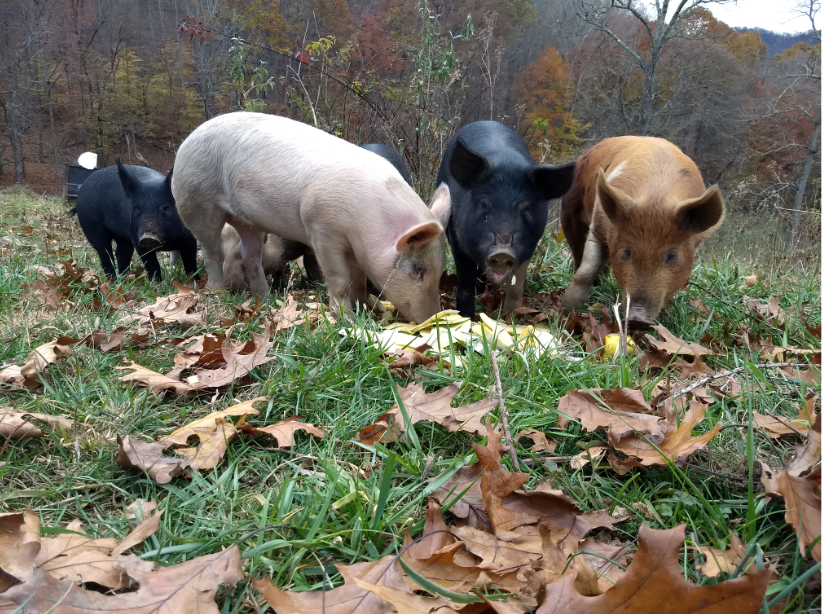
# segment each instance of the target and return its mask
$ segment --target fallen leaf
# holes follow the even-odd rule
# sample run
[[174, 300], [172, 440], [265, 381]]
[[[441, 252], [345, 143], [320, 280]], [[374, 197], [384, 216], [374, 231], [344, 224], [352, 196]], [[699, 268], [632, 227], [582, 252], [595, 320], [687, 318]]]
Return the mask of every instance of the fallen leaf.
[[38, 517], [29, 507], [23, 512], [0, 514], [0, 593], [18, 582], [24, 582], [29, 578], [40, 548], [40, 522]]
[[689, 356], [712, 355], [713, 351], [695, 343], [689, 343], [673, 335], [668, 329], [661, 325], [654, 325], [653, 327], [663, 340], [656, 339], [647, 334], [646, 337], [651, 346], [658, 351], [664, 351], [671, 355], [685, 355]]
[[514, 438], [515, 441], [519, 441], [523, 437], [530, 439], [534, 442], [534, 444], [529, 451], [533, 453], [543, 451], [553, 452], [556, 448], [556, 442], [549, 442], [545, 434], [534, 429], [523, 429]]
[[28, 290], [49, 309], [52, 311], [58, 311], [62, 303], [62, 298], [53, 285], [43, 280], [38, 280], [31, 284], [25, 284], [21, 287]]
[[818, 395], [813, 395], [806, 400], [794, 421], [784, 417], [780, 420], [773, 416], [761, 414], [757, 412], [753, 412], [754, 420], [758, 426], [764, 429], [771, 438], [777, 438], [784, 435], [799, 434], [806, 435], [811, 427], [815, 420], [816, 414], [814, 410]]
[[325, 436], [323, 430], [311, 424], [299, 421], [305, 416], [293, 416], [271, 425], [260, 427], [244, 424], [241, 428], [242, 432], [248, 434], [266, 434], [276, 439], [279, 448], [287, 448], [292, 446], [294, 433], [301, 430], [321, 439]]
[[712, 586], [700, 586], [690, 583], [683, 577], [679, 562], [679, 551], [685, 539], [685, 524], [668, 530], [653, 530], [643, 523], [639, 532], [639, 547], [625, 574], [611, 589], [600, 595], [593, 597], [581, 596], [574, 587], [576, 573], [568, 575], [546, 586], [544, 600], [536, 614], [554, 614], [598, 612], [602, 613], [663, 611], [667, 614], [688, 614], [696, 612], [732, 614], [756, 614], [761, 608], [765, 592], [772, 574], [769, 568]]
[[213, 469], [221, 462], [227, 450], [227, 445], [237, 436], [237, 431], [234, 425], [218, 417], [213, 428], [197, 428], [191, 429], [190, 434], [198, 437], [200, 442], [194, 447], [177, 448], [173, 450], [186, 458], [185, 465], [186, 469], [203, 470]]
[[12, 438], [20, 438], [24, 437], [39, 438], [44, 437], [44, 432], [32, 422], [32, 420], [46, 423], [53, 429], [63, 434], [70, 433], [74, 427], [74, 421], [62, 417], [30, 412], [18, 412], [9, 407], [1, 407], [0, 412], [0, 435]]
[[145, 566], [128, 557], [120, 557], [119, 562], [127, 574], [139, 583], [138, 591], [114, 595], [107, 595], [84, 589], [68, 581], [51, 579], [42, 569], [34, 569], [29, 579], [0, 593], [0, 597], [31, 612], [49, 612], [53, 614], [81, 614], [85, 612], [128, 612], [132, 614], [147, 614], [160, 611], [184, 614], [218, 614], [219, 610], [214, 599], [219, 585], [235, 586], [243, 577], [239, 552], [235, 545], [224, 551], [209, 555], [198, 557], [172, 567], [162, 567], [156, 571], [146, 571]]
[[287, 297], [284, 305], [273, 314], [273, 318], [274, 332], [278, 332], [304, 323], [305, 319], [303, 310], [298, 309], [298, 304], [293, 295], [289, 293]]
[[559, 413], [558, 424], [563, 429], [573, 419], [579, 420], [586, 431], [591, 431], [604, 427], [609, 429], [609, 437], [616, 441], [629, 434], [639, 432], [656, 441], [661, 441], [664, 435], [664, 426], [661, 422], [662, 417], [653, 415], [651, 406], [645, 401], [641, 390], [623, 388], [614, 390], [593, 389], [589, 392], [578, 390], [569, 390], [559, 401], [557, 412]]
[[127, 550], [141, 543], [159, 530], [159, 525], [163, 510], [151, 516], [144, 520], [119, 544], [112, 550], [111, 555], [115, 558]]
[[181, 395], [186, 394], [196, 389], [196, 388], [188, 384], [149, 369], [131, 361], [130, 364], [114, 367], [118, 370], [133, 369], [134, 371], [119, 378], [119, 380], [124, 382], [135, 381], [141, 385], [149, 387], [150, 391], [154, 393], [158, 393], [168, 390], [172, 391], [175, 395]]
[[141, 521], [146, 518], [156, 509], [158, 505], [156, 501], [146, 501], [142, 499], [138, 499], [128, 506], [128, 512], [125, 514], [126, 518], [133, 519]]
[[216, 369], [198, 369], [195, 374], [199, 382], [195, 388], [219, 388], [247, 380], [252, 369], [273, 360], [274, 356], [267, 356], [268, 351], [273, 347], [274, 342], [270, 340], [271, 332], [271, 323], [266, 321], [263, 333], [251, 333], [251, 339], [245, 342], [232, 343], [228, 334], [222, 345], [222, 354], [227, 366]]
[[344, 584], [333, 589], [301, 592], [282, 591], [275, 586], [269, 578], [252, 579], [252, 584], [264, 597], [270, 608], [280, 614], [353, 614], [354, 611], [371, 614], [385, 614], [396, 611], [394, 607], [367, 589], [357, 584], [355, 578], [370, 584], [376, 584], [411, 593], [409, 588], [393, 565], [395, 556], [388, 555], [376, 561], [356, 563], [352, 565], [337, 564], [337, 569], [344, 580]]
[[[481, 528], [485, 530], [491, 530], [491, 526], [482, 504], [482, 494], [480, 486], [480, 477], [483, 471], [482, 464], [476, 463], [467, 467], [463, 467], [449, 479], [431, 493], [430, 497], [442, 506], [449, 506], [449, 512], [462, 521], [465, 526]], [[431, 478], [431, 483], [438, 478]]]
[[572, 469], [578, 470], [586, 465], [599, 459], [608, 449], [606, 446], [592, 446], [571, 458], [569, 462]]
[[[721, 573], [729, 574], [732, 573], [745, 555], [746, 549], [741, 539], [733, 533], [729, 533], [730, 543], [728, 549], [722, 549], [709, 546], [697, 546], [697, 548], [705, 557], [705, 562], [699, 565], [700, 572], [703, 576], [710, 577], [716, 577]], [[756, 570], [753, 567], [749, 570]]]
[[743, 276], [742, 279], [745, 283], [746, 287], [748, 287], [748, 288], [752, 287], [757, 284], [758, 279], [756, 275], [753, 274], [748, 276]]
[[175, 445], [182, 446], [187, 445], [189, 437], [195, 436], [199, 437], [201, 432], [211, 432], [216, 431], [218, 425], [226, 416], [234, 416], [259, 415], [259, 411], [253, 408], [253, 404], [259, 401], [266, 400], [267, 397], [256, 397], [252, 399], [235, 405], [223, 410], [213, 412], [204, 417], [187, 424], [181, 428], [177, 429], [170, 434], [160, 438], [159, 443], [163, 444], [166, 448]]
[[176, 324], [187, 327], [194, 326], [204, 326], [205, 322], [201, 313], [192, 312], [199, 302], [199, 296], [195, 291], [176, 282], [172, 282], [178, 290], [176, 294], [159, 297], [152, 304], [138, 310], [133, 314], [129, 313], [125, 317], [126, 323], [135, 323], [141, 326], [148, 325], [156, 326], [166, 324]]
[[816, 481], [803, 477], [792, 476], [788, 471], [783, 470], [777, 474], [774, 485], [776, 490], [783, 498], [785, 502], [785, 521], [794, 528], [798, 536], [800, 552], [803, 556], [808, 545], [817, 540], [812, 552], [813, 559], [819, 562], [822, 549], [818, 540], [820, 533], [820, 524], [822, 524], [822, 516], [820, 500], [820, 484], [818, 478]]
[[[461, 382], [454, 382], [432, 393], [425, 393], [422, 384], [413, 382], [404, 388], [397, 385], [398, 394], [402, 400], [412, 424], [422, 421], [432, 421], [444, 427], [450, 432], [464, 431], [479, 434], [484, 431], [481, 418], [495, 408], [498, 402], [490, 397], [474, 403], [452, 408], [451, 402], [459, 390]], [[375, 424], [363, 430], [358, 439], [361, 443], [381, 441], [395, 441], [397, 436], [405, 430], [405, 424], [398, 403], [393, 408], [381, 416]], [[397, 430], [391, 429], [394, 424]]]
[[[609, 442], [614, 449], [626, 455], [630, 459], [637, 458], [639, 464], [644, 466], [657, 465], [663, 465], [670, 461], [677, 461], [682, 462], [691, 454], [697, 450], [705, 447], [710, 440], [718, 434], [722, 426], [718, 422], [712, 429], [700, 435], [693, 437], [691, 433], [695, 426], [702, 422], [707, 406], [701, 403], [696, 399], [692, 399], [688, 410], [682, 418], [679, 427], [668, 431], [661, 442], [654, 446], [648, 440], [637, 435], [629, 435], [617, 440], [612, 439], [609, 432]], [[670, 421], [671, 426], [675, 427], [675, 421]]]
[[118, 447], [114, 459], [117, 464], [124, 467], [139, 469], [147, 472], [150, 478], [159, 484], [167, 484], [175, 477], [183, 473], [185, 466], [185, 460], [162, 456], [167, 446], [160, 443], [145, 443], [127, 436], [121, 439], [119, 435], [117, 439]]

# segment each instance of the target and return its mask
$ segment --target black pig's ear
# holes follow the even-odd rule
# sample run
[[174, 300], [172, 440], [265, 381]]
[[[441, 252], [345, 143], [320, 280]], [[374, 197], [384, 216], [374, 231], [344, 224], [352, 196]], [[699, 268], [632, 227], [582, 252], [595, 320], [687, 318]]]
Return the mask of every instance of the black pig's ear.
[[570, 163], [559, 167], [545, 164], [537, 165], [527, 172], [527, 178], [530, 183], [542, 191], [546, 199], [555, 199], [564, 195], [571, 187], [574, 178], [575, 162]]
[[450, 173], [459, 184], [464, 188], [469, 189], [472, 183], [481, 178], [490, 171], [491, 166], [487, 159], [480, 154], [472, 150], [465, 144], [461, 138], [458, 138], [451, 156], [450, 165]]
[[129, 172], [121, 162], [119, 155], [116, 158], [116, 162], [118, 170], [118, 174], [125, 193], [129, 196], [135, 193], [138, 188], [138, 182], [134, 176]]
[[171, 187], [173, 172], [173, 166], [172, 168], [167, 175], [164, 181], [164, 190], [170, 195], [172, 195]]

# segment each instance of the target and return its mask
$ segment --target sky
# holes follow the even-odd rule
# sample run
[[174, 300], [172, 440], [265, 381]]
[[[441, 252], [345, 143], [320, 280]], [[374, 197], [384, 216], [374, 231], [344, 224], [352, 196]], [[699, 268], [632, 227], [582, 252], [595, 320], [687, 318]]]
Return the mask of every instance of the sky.
[[[787, 33], [804, 32], [810, 29], [810, 20], [805, 16], [797, 16], [790, 10], [797, 5], [796, 0], [739, 0], [722, 4], [710, 4], [704, 5], [715, 17], [733, 27], [757, 27], [778, 32]], [[819, 19], [817, 15], [817, 27], [819, 27]]]

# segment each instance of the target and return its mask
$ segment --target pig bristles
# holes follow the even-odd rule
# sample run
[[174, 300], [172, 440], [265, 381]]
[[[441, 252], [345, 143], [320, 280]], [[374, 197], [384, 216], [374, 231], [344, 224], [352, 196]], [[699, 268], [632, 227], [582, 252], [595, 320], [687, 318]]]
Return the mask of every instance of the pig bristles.
[[504, 433], [508, 447], [509, 454], [511, 458], [514, 469], [517, 473], [521, 473], [518, 459], [515, 449], [515, 443], [511, 436], [507, 417], [507, 413], [503, 398], [501, 382], [496, 355], [496, 351], [492, 351], [490, 355], [495, 378], [496, 390], [499, 403], [500, 415]]

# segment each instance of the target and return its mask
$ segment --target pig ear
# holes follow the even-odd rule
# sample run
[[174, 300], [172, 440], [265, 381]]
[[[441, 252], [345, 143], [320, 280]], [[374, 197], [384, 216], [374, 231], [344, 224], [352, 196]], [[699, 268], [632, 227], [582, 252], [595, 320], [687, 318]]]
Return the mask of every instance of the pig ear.
[[164, 189], [169, 195], [172, 194], [171, 187], [173, 172], [173, 166], [172, 168], [169, 172], [164, 181]]
[[121, 183], [126, 195], [134, 194], [137, 190], [137, 182], [133, 175], [129, 172], [121, 162], [119, 154], [116, 158], [116, 162], [118, 170], [118, 173]]
[[699, 197], [681, 202], [676, 207], [676, 218], [681, 226], [696, 234], [705, 234], [714, 230], [724, 221], [725, 211], [724, 201], [718, 186], [714, 185], [709, 188]]
[[451, 174], [458, 183], [463, 187], [467, 189], [474, 181], [483, 177], [491, 168], [490, 164], [486, 158], [480, 154], [472, 150], [465, 144], [461, 138], [457, 138], [456, 144], [451, 156], [449, 168]]
[[601, 168], [598, 170], [597, 183], [597, 194], [601, 207], [611, 221], [615, 222], [620, 216], [620, 214], [630, 210], [634, 205], [633, 200], [626, 194], [620, 190], [610, 185]]
[[404, 253], [421, 248], [430, 242], [443, 232], [442, 226], [437, 222], [431, 221], [413, 226], [398, 239], [395, 245], [397, 252]]
[[450, 218], [451, 206], [450, 190], [446, 183], [442, 183], [433, 196], [429, 207], [434, 216], [439, 220], [443, 228], [447, 227]]
[[570, 188], [573, 182], [574, 175], [575, 163], [571, 163], [558, 167], [545, 164], [537, 165], [526, 173], [528, 181], [543, 192], [546, 199], [553, 199], [558, 198], [565, 194]]

